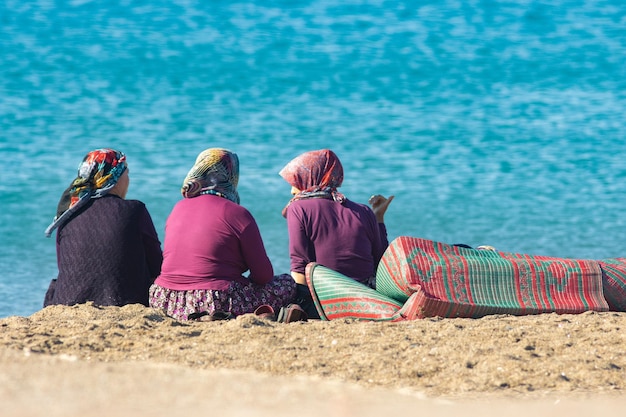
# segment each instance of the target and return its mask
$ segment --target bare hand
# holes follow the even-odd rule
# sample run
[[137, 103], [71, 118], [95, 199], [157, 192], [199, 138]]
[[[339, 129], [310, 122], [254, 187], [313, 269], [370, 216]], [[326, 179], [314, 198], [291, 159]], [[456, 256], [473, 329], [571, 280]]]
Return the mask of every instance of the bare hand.
[[394, 199], [393, 195], [387, 198], [381, 195], [372, 195], [368, 201], [379, 223], [384, 223], [384, 216], [390, 203]]

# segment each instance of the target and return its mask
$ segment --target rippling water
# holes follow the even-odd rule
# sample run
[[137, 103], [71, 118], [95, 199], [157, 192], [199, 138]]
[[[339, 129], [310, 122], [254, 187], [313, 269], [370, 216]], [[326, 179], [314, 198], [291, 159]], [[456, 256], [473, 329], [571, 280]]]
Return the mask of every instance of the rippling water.
[[57, 273], [54, 240], [42, 237], [61, 192], [74, 176], [77, 164], [88, 150], [107, 145], [127, 152], [132, 177], [129, 196], [146, 202], [162, 239], [165, 219], [179, 197], [180, 183], [201, 149], [222, 145], [241, 155], [241, 201], [257, 218], [276, 272], [288, 272], [286, 226], [279, 212], [289, 197], [289, 188], [276, 173], [289, 159], [306, 150], [329, 147], [338, 152], [346, 171], [343, 190], [349, 198], [364, 202], [371, 193], [396, 194], [387, 219], [390, 237], [413, 235], [451, 243], [491, 244], [505, 251], [585, 258], [626, 256], [625, 223], [626, 165], [624, 161], [626, 96], [626, 5], [621, 1], [262, 1], [155, 0], [141, 7], [130, 1], [4, 1], [0, 6], [0, 153], [4, 162], [0, 176], [0, 316], [27, 315], [39, 309], [49, 280]]

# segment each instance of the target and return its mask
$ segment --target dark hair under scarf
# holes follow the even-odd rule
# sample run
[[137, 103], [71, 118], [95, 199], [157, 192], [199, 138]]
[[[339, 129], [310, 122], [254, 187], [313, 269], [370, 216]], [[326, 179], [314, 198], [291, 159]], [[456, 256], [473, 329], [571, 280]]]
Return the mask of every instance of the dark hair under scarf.
[[44, 233], [48, 238], [55, 229], [65, 224], [71, 217], [75, 213], [90, 200], [104, 196], [116, 185], [119, 179], [126, 169], [126, 157], [123, 152], [107, 148], [102, 148], [89, 152], [79, 165], [77, 176], [63, 193], [59, 202], [55, 219], [48, 227]]
[[346, 200], [345, 196], [336, 189], [341, 186], [343, 179], [343, 167], [337, 155], [332, 151], [328, 149], [322, 149], [322, 150], [310, 151], [300, 155], [288, 163], [279, 173], [287, 182], [300, 191], [289, 202], [283, 210], [283, 216], [285, 216], [287, 207], [294, 201], [312, 198], [322, 198], [329, 199], [342, 203]]

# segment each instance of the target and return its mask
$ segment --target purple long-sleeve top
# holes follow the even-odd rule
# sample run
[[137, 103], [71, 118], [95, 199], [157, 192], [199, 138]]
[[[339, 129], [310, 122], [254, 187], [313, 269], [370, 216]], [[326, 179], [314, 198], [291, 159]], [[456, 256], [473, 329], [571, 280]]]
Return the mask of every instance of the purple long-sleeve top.
[[133, 303], [148, 305], [148, 289], [160, 271], [162, 256], [160, 242], [150, 215], [142, 202], [135, 200], [126, 200], [111, 194], [91, 201], [68, 222], [59, 228], [57, 235], [57, 257], [59, 273], [57, 279], [52, 282], [44, 301], [44, 306], [58, 304], [70, 305], [92, 301], [97, 305], [123, 305]]
[[346, 200], [343, 204], [327, 199], [314, 198], [293, 201], [286, 210], [289, 239], [289, 248], [292, 271], [304, 274], [306, 265], [311, 262], [316, 262], [365, 284], [375, 275], [378, 264], [388, 245], [387, 232], [384, 223], [378, 223], [372, 210], [365, 205]]
[[[273, 268], [266, 252], [257, 223], [249, 211], [243, 207], [223, 197], [208, 194], [181, 200], [175, 206], [166, 221], [163, 258], [161, 273], [154, 283], [160, 286], [174, 290], [190, 290], [197, 289], [226, 290], [232, 281], [251, 282], [264, 285], [273, 279]], [[249, 270], [248, 277], [242, 275]]]

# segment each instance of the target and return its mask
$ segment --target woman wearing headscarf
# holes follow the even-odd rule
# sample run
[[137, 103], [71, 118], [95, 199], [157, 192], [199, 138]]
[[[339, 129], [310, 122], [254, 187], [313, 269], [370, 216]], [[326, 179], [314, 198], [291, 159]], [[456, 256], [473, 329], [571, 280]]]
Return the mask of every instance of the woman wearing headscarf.
[[349, 200], [337, 190], [343, 183], [343, 167], [337, 155], [331, 150], [323, 149], [304, 153], [289, 162], [279, 173], [292, 187], [292, 198], [283, 210], [283, 215], [287, 220], [291, 266], [291, 274], [297, 284], [297, 301], [311, 318], [317, 315], [314, 308], [304, 275], [307, 263], [316, 262], [371, 287], [375, 286], [375, 275], [377, 266], [388, 244], [387, 232], [384, 223], [384, 215], [394, 196], [387, 198], [380, 195], [373, 195], [369, 201], [372, 208]]
[[179, 320], [202, 317], [208, 319], [225, 315], [235, 316], [255, 312], [260, 306], [270, 307], [270, 311], [277, 311], [295, 298], [295, 284], [288, 274], [274, 276], [272, 265], [267, 255], [257, 223], [249, 211], [241, 205], [237, 187], [239, 176], [239, 161], [236, 153], [220, 148], [210, 148], [200, 153], [184, 181], [181, 191], [183, 199], [176, 204], [166, 222], [164, 246], [164, 260], [161, 273], [150, 290], [150, 305]]
[[48, 237], [57, 229], [56, 245], [59, 275], [51, 283], [44, 301], [44, 306], [56, 304], [71, 305], [90, 301], [103, 306], [139, 303], [148, 306], [148, 289], [160, 271], [162, 256], [160, 242], [151, 217], [143, 202], [125, 199], [129, 184], [129, 173], [125, 155], [120, 151], [104, 148], [90, 151], [79, 164], [77, 176], [63, 193], [58, 205], [55, 219], [45, 232]]

